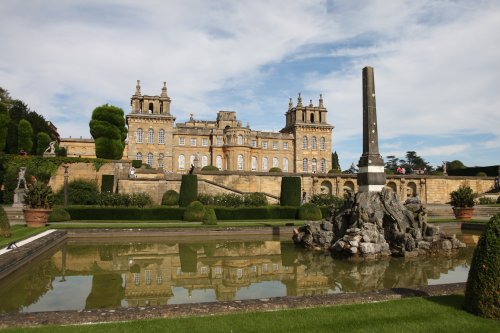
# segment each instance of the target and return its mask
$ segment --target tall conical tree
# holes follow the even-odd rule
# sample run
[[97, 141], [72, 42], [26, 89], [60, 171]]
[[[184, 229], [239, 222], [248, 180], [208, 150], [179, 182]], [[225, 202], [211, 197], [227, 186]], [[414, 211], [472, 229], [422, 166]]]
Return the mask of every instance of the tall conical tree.
[[26, 120], [23, 119], [19, 121], [18, 130], [18, 148], [23, 150], [30, 153], [33, 146], [33, 130], [30, 123]]

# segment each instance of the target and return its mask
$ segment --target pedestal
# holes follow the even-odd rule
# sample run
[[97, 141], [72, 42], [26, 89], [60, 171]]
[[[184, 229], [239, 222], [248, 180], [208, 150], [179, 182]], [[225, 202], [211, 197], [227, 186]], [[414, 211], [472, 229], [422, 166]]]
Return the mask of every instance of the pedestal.
[[56, 154], [55, 153], [45, 152], [43, 153], [43, 157], [56, 157]]
[[14, 200], [12, 207], [17, 208], [22, 208], [24, 205], [25, 201], [25, 197], [27, 190], [28, 189], [26, 189], [19, 188], [14, 190]]

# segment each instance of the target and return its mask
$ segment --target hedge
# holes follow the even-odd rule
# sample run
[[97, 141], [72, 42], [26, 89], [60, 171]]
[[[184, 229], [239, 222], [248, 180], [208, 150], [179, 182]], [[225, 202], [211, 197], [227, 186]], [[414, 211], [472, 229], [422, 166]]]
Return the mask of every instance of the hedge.
[[237, 208], [221, 207], [213, 207], [218, 220], [255, 220], [278, 219], [296, 219], [298, 210], [298, 207], [269, 206], [264, 207], [241, 207]]
[[197, 184], [197, 175], [187, 174], [189, 175], [183, 175], [182, 178], [179, 196], [179, 206], [184, 207], [188, 206], [192, 202], [197, 200], [198, 193]]
[[282, 177], [281, 183], [280, 206], [300, 206], [301, 202], [301, 177]]
[[72, 220], [136, 220], [140, 221], [145, 220], [182, 220], [185, 208], [171, 207], [142, 208], [118, 207], [99, 207], [77, 206], [66, 207], [66, 210], [70, 215]]

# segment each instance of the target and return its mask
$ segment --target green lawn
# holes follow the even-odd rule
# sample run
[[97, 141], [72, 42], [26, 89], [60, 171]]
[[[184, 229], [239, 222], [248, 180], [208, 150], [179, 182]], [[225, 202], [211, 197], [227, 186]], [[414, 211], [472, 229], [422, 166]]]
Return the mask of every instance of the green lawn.
[[16, 241], [17, 242], [21, 240], [25, 239], [49, 229], [49, 227], [39, 228], [28, 228], [22, 225], [15, 225], [11, 227], [12, 236], [8, 238], [0, 238], [0, 248], [1, 248], [7, 245], [12, 242]]
[[90, 332], [122, 333], [131, 332], [236, 332], [345, 332], [351, 333], [360, 332], [440, 332], [482, 332], [497, 332], [500, 326], [498, 321], [477, 317], [466, 312], [461, 309], [464, 299], [462, 295], [447, 296], [424, 298], [415, 298], [378, 303], [336, 306], [295, 310], [287, 310], [268, 312], [260, 312], [184, 318], [143, 320], [106, 324], [70, 326], [49, 326], [36, 328], [14, 329], [1, 330], [3, 332]]

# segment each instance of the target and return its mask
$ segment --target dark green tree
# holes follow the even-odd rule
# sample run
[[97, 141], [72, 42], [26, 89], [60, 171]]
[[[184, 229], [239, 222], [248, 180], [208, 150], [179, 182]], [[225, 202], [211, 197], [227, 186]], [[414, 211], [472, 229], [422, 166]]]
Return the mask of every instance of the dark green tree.
[[197, 179], [197, 175], [188, 174], [182, 176], [182, 178], [179, 196], [179, 206], [183, 207], [187, 207], [190, 203], [197, 200], [198, 194]]
[[433, 168], [421, 157], [420, 156], [419, 157], [415, 151], [408, 151], [406, 154], [406, 161], [402, 161], [401, 160], [402, 164], [401, 166], [408, 170], [413, 169], [425, 169], [429, 170]]
[[31, 152], [31, 150], [33, 146], [33, 130], [30, 123], [26, 120], [23, 119], [19, 121], [18, 130], [18, 148], [26, 151], [27, 152]]
[[16, 154], [18, 153], [18, 123], [12, 120], [11, 120], [8, 125], [8, 130], [6, 147], [5, 150], [7, 153]]
[[113, 159], [118, 160], [122, 158], [125, 145], [125, 141], [127, 134], [127, 129], [125, 125], [124, 112], [122, 109], [111, 105], [105, 104], [94, 109], [90, 123], [90, 132], [95, 141], [96, 156], [99, 158]]
[[394, 155], [388, 155], [390, 156], [386, 156], [385, 169], [388, 170], [392, 171], [392, 173], [396, 173], [396, 171], [399, 165], [399, 158], [398, 158]]
[[6, 146], [7, 139], [8, 133], [8, 126], [10, 122], [10, 117], [8, 113], [7, 107], [2, 103], [0, 101], [0, 153], [3, 152]]
[[43, 155], [44, 151], [48, 148], [50, 141], [51, 143], [51, 138], [47, 133], [43, 132], [39, 132], [37, 135], [37, 140], [36, 145], [37, 143], [36, 154], [39, 155]]
[[446, 164], [447, 166], [447, 170], [450, 170], [463, 169], [467, 167], [459, 160], [454, 160], [450, 162], [447, 162]]
[[340, 171], [340, 167], [338, 155], [336, 151], [332, 153], [332, 170], [339, 171]]

